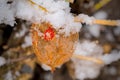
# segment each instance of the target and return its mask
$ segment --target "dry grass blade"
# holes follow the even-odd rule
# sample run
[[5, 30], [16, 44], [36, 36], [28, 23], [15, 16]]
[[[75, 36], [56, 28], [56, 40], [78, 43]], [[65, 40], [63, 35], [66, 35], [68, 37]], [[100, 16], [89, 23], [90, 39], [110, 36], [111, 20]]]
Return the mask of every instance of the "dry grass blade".
[[100, 59], [96, 59], [98, 58], [90, 57], [81, 55], [77, 55], [75, 53], [72, 57], [78, 58], [78, 59], [90, 61], [94, 62], [98, 64], [104, 64], [104, 62]]
[[37, 4], [31, 0], [27, 0], [33, 5], [36, 5], [42, 10], [46, 12], [48, 12], [48, 10], [42, 6]]
[[[120, 20], [104, 20], [98, 19], [94, 19], [92, 22], [92, 24], [95, 24], [108, 26], [120, 26]], [[75, 19], [75, 22], [79, 22], [83, 23], [83, 19], [79, 19], [78, 17], [75, 17], [74, 21]]]

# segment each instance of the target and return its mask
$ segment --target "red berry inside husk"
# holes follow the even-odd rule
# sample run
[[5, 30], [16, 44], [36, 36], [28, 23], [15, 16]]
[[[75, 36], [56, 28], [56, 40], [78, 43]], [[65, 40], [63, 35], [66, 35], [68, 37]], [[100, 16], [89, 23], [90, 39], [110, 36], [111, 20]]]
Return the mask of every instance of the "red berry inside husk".
[[50, 27], [44, 32], [44, 39], [48, 41], [53, 39], [54, 35], [55, 37], [54, 29]]

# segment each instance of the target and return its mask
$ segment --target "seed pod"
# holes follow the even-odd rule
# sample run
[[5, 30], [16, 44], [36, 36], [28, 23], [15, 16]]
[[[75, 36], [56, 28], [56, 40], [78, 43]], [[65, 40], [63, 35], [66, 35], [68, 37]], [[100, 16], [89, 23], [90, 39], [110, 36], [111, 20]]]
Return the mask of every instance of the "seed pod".
[[33, 24], [32, 27], [32, 37], [33, 49], [37, 57], [42, 64], [45, 64], [51, 67], [52, 71], [57, 67], [68, 61], [71, 57], [73, 53], [74, 47], [75, 42], [78, 40], [78, 33], [72, 34], [70, 34], [70, 36], [65, 37], [64, 34], [58, 34], [58, 30], [57, 32], [49, 23], [42, 23], [40, 24]]

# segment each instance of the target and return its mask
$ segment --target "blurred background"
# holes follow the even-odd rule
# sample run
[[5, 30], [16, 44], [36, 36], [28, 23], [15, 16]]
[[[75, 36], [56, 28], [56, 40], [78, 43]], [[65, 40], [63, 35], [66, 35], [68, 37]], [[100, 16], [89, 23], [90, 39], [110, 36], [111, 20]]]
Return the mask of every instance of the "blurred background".
[[[37, 61], [33, 51], [32, 50], [31, 44], [30, 33], [31, 23], [23, 20], [17, 19], [16, 18], [16, 23], [14, 27], [8, 26], [10, 25], [0, 24], [0, 80], [76, 80], [74, 76], [74, 73], [72, 69], [71, 71], [71, 61], [70, 61], [66, 63], [58, 69], [52, 74], [50, 71], [46, 71], [40, 66], [38, 61]], [[98, 19], [108, 19], [112, 20], [113, 19], [115, 20], [120, 19], [120, 0], [75, 0], [73, 1], [75, 2], [70, 4], [71, 8], [71, 13], [73, 13], [76, 15], [82, 13], [87, 14], [87, 15], [96, 17]], [[105, 55], [106, 54], [111, 53], [111, 52], [120, 51], [120, 25], [119, 27], [113, 26], [115, 27], [110, 26], [94, 25], [90, 25], [90, 26], [83, 24], [83, 26], [81, 30], [79, 38], [81, 39], [79, 40], [84, 40], [97, 41], [103, 47]], [[100, 75], [95, 79], [92, 79], [93, 80], [120, 80], [120, 61], [116, 61], [118, 62], [115, 62], [102, 68]], [[11, 4], [12, 2], [13, 1], [9, 1], [8, 4]], [[90, 79], [86, 79], [86, 80], [90, 80]]]

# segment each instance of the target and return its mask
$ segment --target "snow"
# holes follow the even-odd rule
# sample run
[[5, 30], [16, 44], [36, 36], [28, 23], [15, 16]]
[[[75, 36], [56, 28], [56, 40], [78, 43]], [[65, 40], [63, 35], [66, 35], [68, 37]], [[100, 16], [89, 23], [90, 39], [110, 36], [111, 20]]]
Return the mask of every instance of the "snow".
[[6, 63], [6, 59], [4, 57], [0, 57], [0, 66], [2, 66]]
[[48, 66], [44, 64], [41, 64], [41, 67], [46, 71], [51, 70], [51, 67]]
[[93, 20], [95, 20], [95, 18], [94, 17], [90, 17], [87, 15], [83, 14], [79, 14], [78, 17], [78, 18], [82, 20], [82, 22], [88, 24], [86, 25], [90, 25], [93, 24]]
[[[37, 5], [31, 4], [29, 0], [13, 0], [14, 5], [12, 4], [6, 4], [7, 0], [2, 0], [0, 4], [4, 4], [5, 5], [1, 5], [0, 10], [1, 10], [0, 13], [1, 17], [0, 15], [0, 23], [3, 23], [8, 24], [12, 26], [14, 25], [15, 21], [15, 17], [18, 18], [29, 21], [32, 23], [38, 23], [40, 24], [42, 22], [48, 22], [52, 25], [54, 26], [52, 27], [58, 30], [61, 28], [64, 28], [59, 32], [65, 33], [66, 36], [70, 35], [70, 32], [74, 33], [79, 32], [81, 27], [81, 23], [77, 22], [74, 21], [74, 17], [70, 12], [69, 2], [65, 2], [64, 0], [55, 0], [57, 1], [51, 0], [48, 1], [44, 0], [45, 1], [41, 0], [33, 0], [33, 2]], [[45, 11], [40, 8], [39, 8], [38, 4], [39, 5], [45, 8], [48, 12]]]
[[[103, 64], [98, 64], [91, 61], [86, 60], [82, 60], [75, 58], [70, 59], [72, 60], [74, 66], [75, 74], [76, 79], [81, 80], [85, 80], [83, 79], [89, 78], [91, 79], [96, 78], [99, 74], [102, 67], [111, 63], [119, 60], [120, 58], [120, 52], [119, 52], [115, 50], [108, 54], [103, 54], [103, 51], [101, 46], [94, 42], [86, 41], [82, 41], [84, 42], [79, 42], [75, 45], [75, 49], [74, 54], [81, 55], [89, 57], [93, 58], [92, 57], [99, 59], [100, 59], [105, 63]], [[114, 68], [110, 68], [110, 74], [112, 75], [116, 74], [116, 70]]]
[[115, 38], [111, 32], [107, 32], [105, 36], [108, 41], [114, 42], [115, 40]]
[[24, 42], [21, 46], [23, 47], [21, 48], [25, 48], [31, 46], [32, 46], [32, 40], [30, 35], [29, 35], [25, 37]]
[[5, 80], [14, 80], [13, 77], [12, 73], [13, 72], [9, 71], [5, 74], [4, 79]]
[[113, 62], [118, 61], [120, 58], [120, 52], [116, 51], [111, 52], [110, 54], [106, 54], [102, 56], [102, 60], [104, 60], [105, 64], [109, 64]]
[[101, 26], [99, 25], [93, 25], [91, 26], [87, 26], [87, 28], [91, 35], [95, 37], [99, 37], [100, 36]]
[[15, 36], [16, 38], [23, 37], [28, 30], [24, 24], [22, 24], [21, 28], [22, 26], [22, 30], [15, 34]]
[[15, 24], [15, 20], [14, 22], [15, 18], [15, 13], [14, 8], [11, 8], [15, 5], [11, 4], [12, 5], [6, 3], [10, 0], [0, 0], [0, 23], [3, 23], [8, 24], [12, 26]]
[[102, 55], [103, 51], [102, 47], [98, 46], [99, 45], [94, 42], [91, 42], [86, 40], [84, 41], [79, 43], [79, 42], [75, 45], [75, 49], [74, 54], [82, 55], [87, 56], [93, 56], [98, 55], [96, 56]]
[[[97, 24], [93, 25], [88, 25], [86, 26], [91, 35], [95, 37], [99, 37], [100, 35], [101, 27], [103, 26], [99, 25], [95, 25]], [[104, 11], [100, 11], [96, 12], [93, 16], [97, 19], [106, 19], [107, 17], [107, 13]]]
[[[103, 66], [103, 64], [97, 64], [93, 62], [84, 60], [82, 60], [75, 58], [70, 59], [73, 61], [75, 72], [76, 79], [80, 80], [84, 80], [84, 79], [88, 78], [92, 79], [98, 76], [100, 72], [100, 70]], [[100, 58], [102, 55], [103, 51], [101, 47], [102, 46], [100, 46], [94, 42], [86, 41], [81, 42], [79, 44], [79, 42], [76, 44], [74, 54], [87, 56], [92, 57]]]
[[[38, 5], [35, 5], [31, 4], [29, 0], [12, 0], [10, 1], [14, 1], [10, 4], [7, 3], [9, 0], [0, 0], [0, 23], [3, 23], [8, 24], [12, 26], [14, 26], [15, 22], [15, 18], [19, 18], [24, 20], [29, 21], [32, 23], [36, 23], [40, 24], [43, 22], [47, 22], [51, 24], [53, 28], [57, 30], [59, 34], [63, 34], [63, 32], [65, 36], [69, 36], [71, 32], [72, 33], [78, 33], [80, 30], [81, 26], [82, 26], [80, 22], [75, 22], [74, 19], [74, 15], [71, 13], [70, 12], [69, 2], [65, 2], [64, 0], [33, 0], [33, 2]], [[99, 64], [89, 61], [81, 60], [74, 58], [71, 59], [73, 62], [75, 70], [75, 75], [77, 79], [83, 80], [87, 78], [94, 78], [98, 76], [102, 67], [120, 59], [120, 52], [114, 51], [109, 54], [103, 54], [103, 52], [102, 47], [94, 42], [86, 41], [84, 41], [79, 43], [79, 42], [75, 44], [75, 49], [74, 54], [81, 55], [89, 57], [93, 57], [98, 58], [104, 61], [105, 64]], [[90, 25], [93, 24], [93, 20], [95, 20], [95, 18], [94, 17], [90, 17], [87, 15], [83, 14], [79, 14], [78, 17], [79, 18], [83, 21], [81, 22], [88, 24], [86, 25]], [[100, 33], [101, 26], [95, 25], [93, 26], [89, 26], [88, 29], [91, 34], [96, 37], [99, 37]], [[28, 47], [32, 45], [32, 41], [30, 35], [28, 35], [27, 37], [26, 35], [24, 42], [21, 46], [24, 48]], [[99, 12], [98, 12], [94, 15], [96, 18], [103, 19], [107, 18], [107, 14], [103, 11]], [[24, 25], [22, 27], [22, 31], [16, 34], [16, 37], [20, 37], [24, 35], [27, 29], [26, 29]], [[13, 80], [11, 71], [9, 71], [5, 76], [5, 80]], [[5, 58], [4, 57], [0, 57], [0, 66], [4, 65], [6, 62]], [[42, 63], [42, 68], [44, 68], [46, 70], [51, 70], [51, 68], [50, 67], [43, 64]], [[119, 35], [119, 30], [117, 30], [115, 29], [114, 31], [116, 35]], [[39, 8], [38, 4], [39, 5], [45, 8], [47, 11], [44, 10], [40, 8]], [[111, 69], [111, 73], [115, 73], [115, 69]], [[111, 37], [108, 37], [111, 35], [107, 35], [109, 40], [111, 40]], [[42, 35], [42, 33], [39, 33], [39, 35]], [[118, 25], [119, 27], [119, 22]]]
[[96, 12], [93, 16], [98, 19], [106, 19], [108, 16], [106, 12], [104, 11], [100, 11]]

